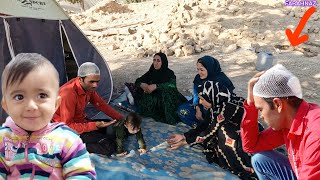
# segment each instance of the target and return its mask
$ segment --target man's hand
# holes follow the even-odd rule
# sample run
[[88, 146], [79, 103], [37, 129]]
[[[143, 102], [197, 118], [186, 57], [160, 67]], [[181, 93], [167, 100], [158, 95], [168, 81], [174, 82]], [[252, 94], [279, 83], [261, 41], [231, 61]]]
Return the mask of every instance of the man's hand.
[[107, 127], [116, 122], [118, 120], [115, 119], [108, 122], [102, 121], [97, 121], [96, 124], [97, 129], [98, 128], [102, 128]]
[[258, 80], [260, 76], [264, 73], [265, 73], [265, 71], [261, 71], [263, 72], [260, 72], [254, 75], [248, 82], [248, 88], [247, 103], [249, 104], [254, 103], [253, 92], [253, 88], [255, 84]]
[[138, 149], [138, 150], [140, 154], [141, 155], [146, 153], [148, 151], [145, 149]]
[[201, 120], [203, 120], [202, 113], [199, 107], [197, 105], [196, 108], [196, 119]]
[[171, 147], [167, 149], [169, 150], [174, 150], [179, 148], [187, 144], [186, 140], [184, 136], [185, 135], [177, 134], [174, 134], [170, 135], [169, 139], [167, 139], [167, 142], [170, 146]]

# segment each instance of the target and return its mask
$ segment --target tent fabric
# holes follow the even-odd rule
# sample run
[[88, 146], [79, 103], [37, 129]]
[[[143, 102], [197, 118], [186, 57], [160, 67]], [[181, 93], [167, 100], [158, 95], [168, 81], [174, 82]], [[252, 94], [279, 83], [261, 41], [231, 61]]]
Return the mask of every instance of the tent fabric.
[[63, 20], [69, 19], [67, 15], [65, 14], [63, 9], [59, 6], [55, 0], [1, 0], [0, 3], [0, 13], [14, 16], [19, 17], [25, 17], [42, 19]]
[[10, 33], [13, 49], [15, 54], [24, 53], [31, 53], [35, 51], [50, 60], [58, 71], [60, 76], [60, 85], [66, 82], [65, 68], [60, 68], [65, 66], [64, 60], [63, 47], [61, 43], [60, 33], [59, 26], [59, 21], [24, 18], [19, 19], [15, 18], [7, 18], [6, 20], [10, 27]]
[[[60, 6], [53, 0], [37, 0], [33, 1], [23, 0], [17, 0], [18, 2], [27, 1], [32, 4], [32, 7], [36, 7], [40, 4], [44, 4], [53, 9], [48, 9], [48, 14], [47, 12], [37, 15], [28, 15], [30, 8], [20, 9], [12, 5], [19, 3], [11, 0], [0, 0], [0, 65], [1, 75], [6, 64], [18, 53], [39, 53], [50, 60], [58, 71], [60, 76], [60, 85], [64, 84], [68, 79], [66, 69], [65, 51], [71, 50], [77, 67], [78, 67], [83, 63], [88, 61], [96, 63], [100, 69], [101, 73], [101, 79], [97, 91], [101, 96], [104, 99], [109, 102], [111, 98], [113, 89], [113, 83], [110, 70], [104, 59], [98, 51], [81, 31], [68, 17]], [[1, 108], [0, 113], [0, 124], [2, 124], [7, 116], [5, 112]], [[91, 108], [86, 112], [92, 116], [98, 112]], [[63, 36], [67, 38], [67, 41], [63, 40]], [[8, 16], [1, 16], [1, 14], [5, 14]], [[37, 4], [33, 4], [36, 2], [40, 2]], [[2, 96], [2, 92], [0, 92], [1, 98]], [[54, 10], [57, 12], [50, 12]]]
[[[72, 11], [76, 13], [82, 12], [83, 10], [87, 10], [96, 5], [100, 2], [104, 0], [82, 0], [83, 4], [79, 3], [72, 3], [68, 1], [64, 0], [58, 0], [59, 3], [62, 8], [67, 10]], [[80, 8], [82, 7], [82, 4], [84, 9]], [[117, 2], [119, 2], [118, 0]], [[123, 1], [124, 3], [124, 0]]]
[[[74, 24], [70, 21], [64, 20], [66, 21], [62, 21], [63, 26], [66, 32], [67, 38], [69, 40], [69, 44], [72, 50], [77, 63], [78, 63], [78, 67], [83, 63], [89, 61], [93, 62], [99, 67], [101, 74], [103, 73], [106, 75], [101, 76], [100, 82], [104, 82], [104, 84], [109, 84], [107, 85], [113, 84], [111, 72], [108, 66], [105, 65], [105, 61], [101, 61], [102, 57], [96, 49], [91, 44], [86, 37], [82, 35], [82, 34]], [[109, 102], [111, 98], [112, 93], [111, 95], [110, 87], [99, 85], [97, 89], [98, 92], [103, 92], [105, 93], [100, 93], [103, 99], [107, 100]]]
[[[4, 26], [4, 21], [1, 21], [0, 19], [0, 69], [2, 73], [4, 69], [4, 68], [7, 63], [9, 63], [10, 59], [11, 59], [9, 50], [7, 42], [5, 29]], [[0, 77], [0, 81], [1, 83], [1, 79]], [[2, 95], [1, 93], [0, 95]]]

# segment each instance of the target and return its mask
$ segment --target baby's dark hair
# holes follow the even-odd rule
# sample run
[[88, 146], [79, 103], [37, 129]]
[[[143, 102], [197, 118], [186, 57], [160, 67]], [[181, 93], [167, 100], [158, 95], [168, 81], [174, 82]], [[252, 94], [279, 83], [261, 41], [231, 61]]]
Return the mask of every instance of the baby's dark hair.
[[134, 127], [132, 128], [140, 128], [141, 122], [142, 124], [142, 119], [137, 113], [131, 112], [127, 115], [125, 122], [126, 124], [129, 123]]
[[11, 85], [15, 83], [21, 83], [28, 74], [34, 70], [38, 68], [48, 67], [53, 69], [57, 78], [58, 83], [59, 81], [59, 75], [55, 68], [50, 61], [41, 55], [36, 53], [21, 53], [17, 55], [16, 55], [6, 66], [2, 74], [2, 80], [1, 78], [2, 86], [2, 93], [4, 94], [7, 87], [7, 86]]

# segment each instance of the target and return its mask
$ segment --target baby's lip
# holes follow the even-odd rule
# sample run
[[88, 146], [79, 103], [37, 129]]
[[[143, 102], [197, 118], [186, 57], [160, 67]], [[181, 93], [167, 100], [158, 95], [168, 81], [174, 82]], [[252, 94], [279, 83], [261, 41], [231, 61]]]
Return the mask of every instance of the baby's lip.
[[38, 116], [25, 116], [24, 119], [33, 120], [34, 120], [40, 117]]

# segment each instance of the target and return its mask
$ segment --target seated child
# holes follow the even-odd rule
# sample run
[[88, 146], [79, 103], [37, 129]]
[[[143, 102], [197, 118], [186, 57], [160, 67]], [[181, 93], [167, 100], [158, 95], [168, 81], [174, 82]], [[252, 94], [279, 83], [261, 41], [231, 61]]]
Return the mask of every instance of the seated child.
[[135, 134], [138, 141], [139, 146], [139, 150], [140, 154], [143, 154], [147, 152], [145, 142], [143, 138], [143, 135], [141, 131], [141, 124], [142, 120], [140, 116], [136, 113], [131, 112], [126, 118], [126, 119], [118, 121], [114, 126], [114, 127], [116, 134], [117, 156], [123, 156], [127, 154], [128, 152], [123, 150], [123, 143], [124, 139], [128, 136], [128, 132], [130, 134]]
[[59, 74], [51, 63], [44, 57], [38, 54], [32, 53], [19, 54], [10, 61], [5, 68], [2, 75], [2, 94], [3, 92], [2, 107], [9, 116], [3, 125], [0, 129], [0, 179], [95, 179], [96, 175], [95, 171], [91, 164], [90, 158], [85, 146], [77, 133], [62, 123], [49, 123], [52, 119], [53, 115], [60, 104], [61, 100], [58, 95], [59, 85]]

